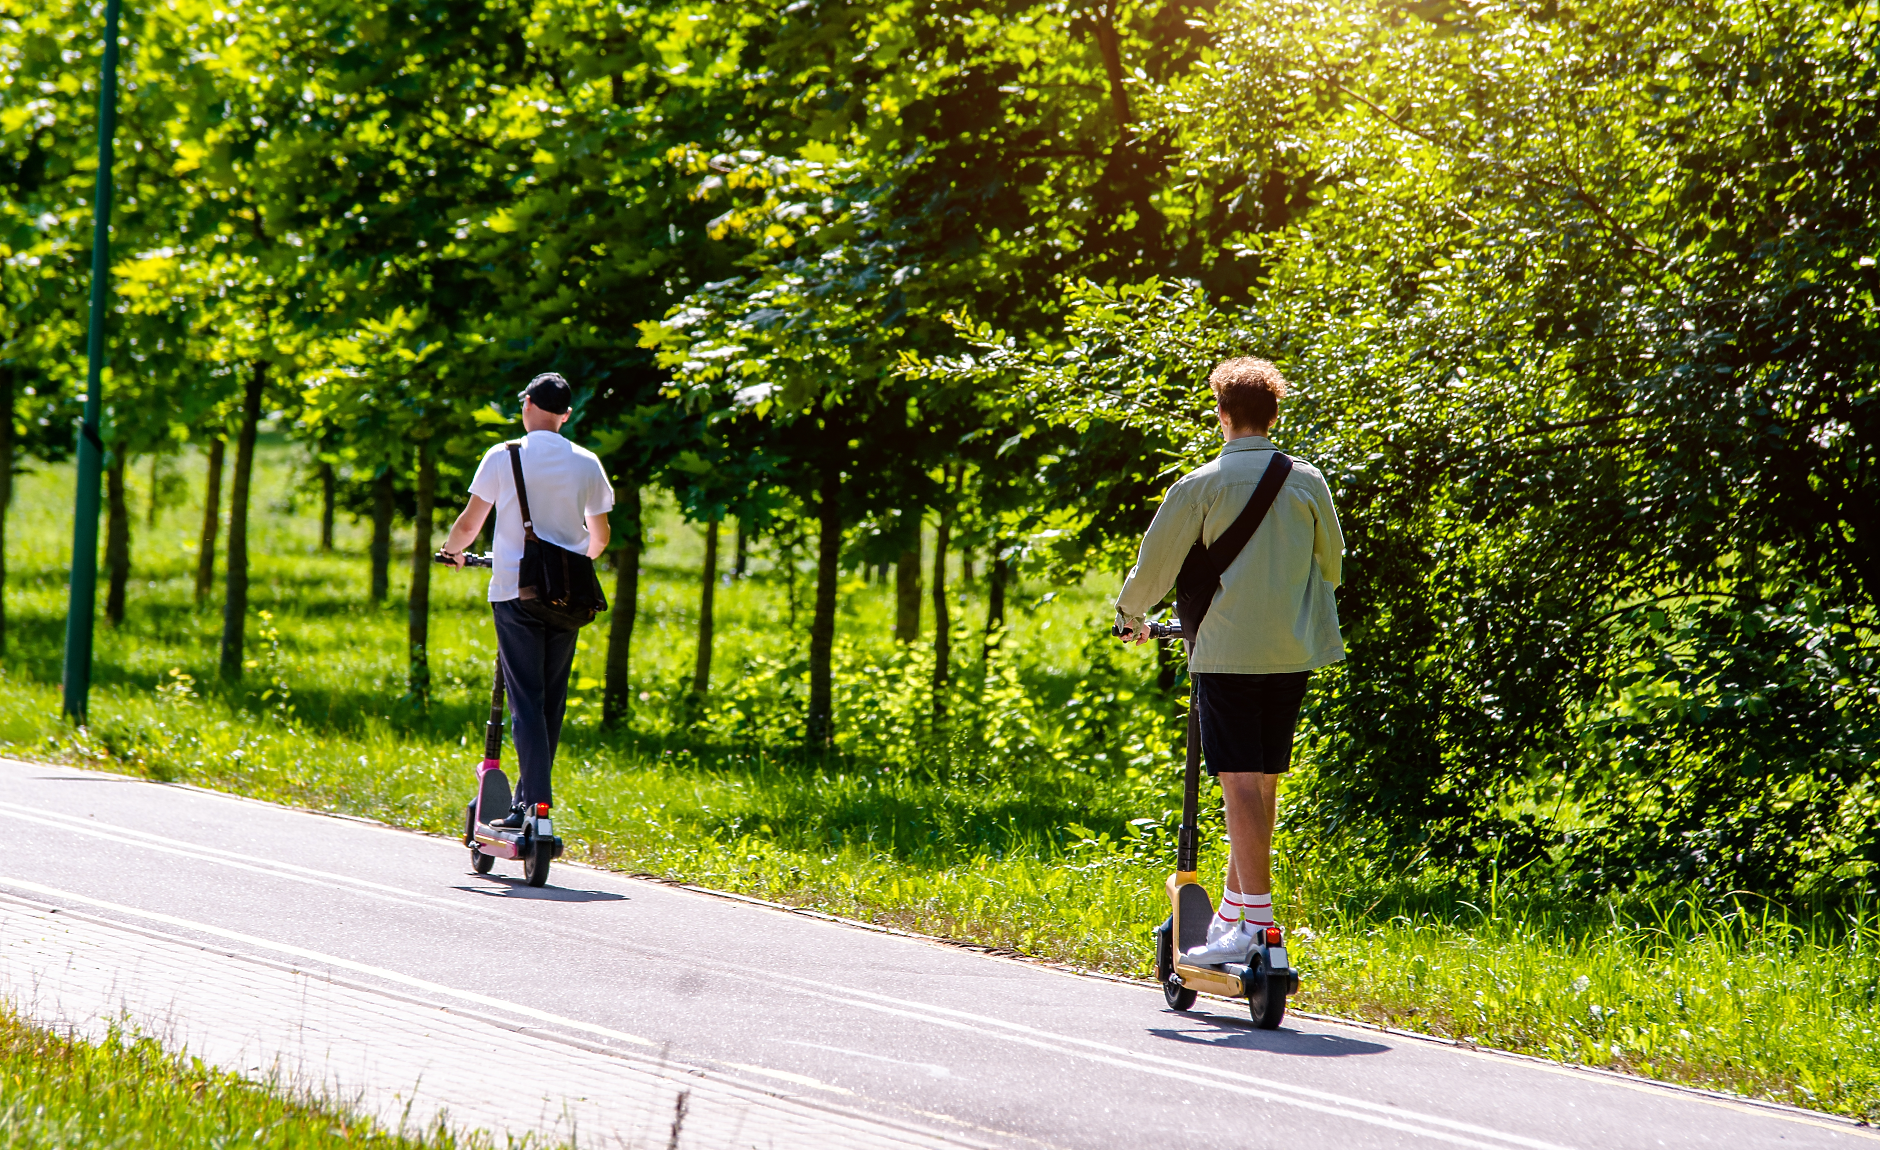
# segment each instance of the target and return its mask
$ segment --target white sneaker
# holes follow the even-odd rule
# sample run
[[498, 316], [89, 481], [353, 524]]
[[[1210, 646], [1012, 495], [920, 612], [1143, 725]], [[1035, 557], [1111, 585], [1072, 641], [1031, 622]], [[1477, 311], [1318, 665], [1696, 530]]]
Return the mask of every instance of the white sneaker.
[[1211, 918], [1206, 937], [1206, 943], [1210, 946], [1218, 942], [1229, 933], [1240, 930], [1242, 926], [1242, 920], [1226, 921], [1222, 920], [1217, 914]]
[[1184, 960], [1193, 965], [1211, 966], [1229, 962], [1244, 962], [1255, 943], [1253, 935], [1243, 928], [1243, 924], [1235, 924], [1235, 929], [1230, 932], [1224, 932], [1218, 940], [1211, 937], [1206, 945], [1190, 949], [1184, 953]]

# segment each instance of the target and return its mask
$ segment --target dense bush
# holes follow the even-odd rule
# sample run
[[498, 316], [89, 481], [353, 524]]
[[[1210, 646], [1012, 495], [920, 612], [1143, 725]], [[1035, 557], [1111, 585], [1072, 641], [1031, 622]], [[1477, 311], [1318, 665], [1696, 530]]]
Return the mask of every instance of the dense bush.
[[1697, 881], [1710, 889], [1848, 895], [1866, 890], [1880, 856], [1870, 796], [1880, 777], [1880, 698], [1873, 679], [1880, 634], [1880, 344], [1875, 343], [1880, 163], [1873, 9], [1860, 4], [1676, 6], [1324, 5], [1302, 1], [1222, 9], [1216, 64], [1157, 88], [1156, 127], [1185, 140], [1192, 175], [1214, 189], [1287, 189], [1286, 210], [1246, 241], [1265, 278], [1239, 298], [1178, 284], [1078, 289], [1063, 353], [963, 320], [974, 353], [915, 368], [988, 388], [1067, 427], [1133, 426], [1192, 466], [1211, 450], [1201, 378], [1220, 355], [1246, 349], [1277, 359], [1299, 385], [1278, 439], [1325, 469], [1339, 502], [1350, 550], [1339, 606], [1351, 652], [1338, 689], [1317, 693], [1307, 727], [1324, 763], [1306, 802], [1327, 840], [1382, 837], [1393, 856], [1526, 875], [1579, 893]]

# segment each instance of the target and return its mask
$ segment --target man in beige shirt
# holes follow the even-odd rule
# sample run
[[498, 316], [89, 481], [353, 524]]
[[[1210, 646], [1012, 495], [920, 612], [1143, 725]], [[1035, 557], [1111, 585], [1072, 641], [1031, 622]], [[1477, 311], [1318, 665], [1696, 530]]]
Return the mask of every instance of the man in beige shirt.
[[[1226, 569], [1197, 636], [1188, 640], [1189, 669], [1195, 681], [1204, 762], [1222, 788], [1231, 854], [1220, 909], [1210, 924], [1207, 945], [1189, 951], [1188, 961], [1206, 964], [1240, 960], [1252, 946], [1254, 929], [1273, 925], [1270, 856], [1279, 775], [1289, 768], [1292, 739], [1310, 671], [1345, 658], [1334, 602], [1345, 547], [1328, 486], [1318, 469], [1295, 459], [1261, 524]], [[1164, 497], [1116, 604], [1119, 626], [1138, 643], [1149, 639], [1144, 620], [1171, 589], [1193, 544], [1212, 545], [1246, 507], [1277, 450], [1269, 438], [1288, 385], [1272, 363], [1243, 357], [1222, 363], [1209, 375], [1225, 445], [1216, 459], [1179, 479]]]

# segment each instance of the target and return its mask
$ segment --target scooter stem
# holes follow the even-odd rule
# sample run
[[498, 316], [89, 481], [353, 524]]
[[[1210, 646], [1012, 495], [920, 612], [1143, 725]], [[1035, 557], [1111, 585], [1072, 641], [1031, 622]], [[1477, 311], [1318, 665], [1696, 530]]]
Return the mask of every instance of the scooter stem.
[[503, 739], [503, 712], [505, 697], [505, 684], [499, 656], [495, 666], [490, 715], [486, 725], [485, 764], [493, 764], [500, 760], [500, 751]]
[[1179, 830], [1177, 871], [1183, 875], [1192, 875], [1196, 872], [1198, 863], [1198, 795], [1201, 760], [1198, 689], [1191, 673], [1191, 687], [1187, 719], [1186, 760], [1182, 821]]

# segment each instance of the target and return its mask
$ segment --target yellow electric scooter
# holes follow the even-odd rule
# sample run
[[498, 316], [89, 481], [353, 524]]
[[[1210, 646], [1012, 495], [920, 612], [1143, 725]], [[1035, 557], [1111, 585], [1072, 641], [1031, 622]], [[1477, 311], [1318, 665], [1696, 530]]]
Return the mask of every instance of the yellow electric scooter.
[[[1201, 760], [1199, 720], [1196, 695], [1191, 684], [1187, 726], [1187, 746], [1182, 819], [1179, 832], [1177, 870], [1168, 878], [1166, 887], [1171, 907], [1171, 916], [1155, 929], [1156, 973], [1169, 1007], [1183, 1012], [1192, 1008], [1200, 992], [1248, 1000], [1253, 1021], [1261, 1029], [1276, 1029], [1283, 1019], [1288, 997], [1298, 991], [1298, 974], [1290, 968], [1281, 930], [1276, 925], [1257, 932], [1244, 961], [1205, 966], [1191, 964], [1183, 958], [1186, 951], [1206, 943], [1208, 925], [1214, 913], [1214, 903], [1197, 875], [1198, 835], [1198, 795]], [[1149, 623], [1153, 638], [1184, 638], [1181, 627]]]

